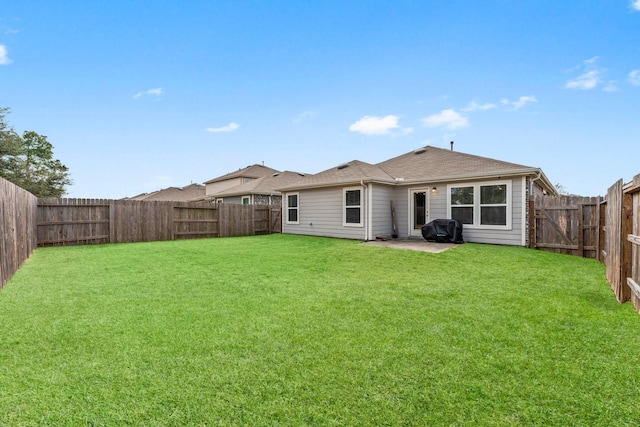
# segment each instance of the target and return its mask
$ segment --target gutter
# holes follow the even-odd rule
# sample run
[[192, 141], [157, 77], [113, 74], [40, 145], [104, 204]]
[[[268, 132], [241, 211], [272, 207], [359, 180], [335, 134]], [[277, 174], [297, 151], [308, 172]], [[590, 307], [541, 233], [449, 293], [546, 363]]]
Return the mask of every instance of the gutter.
[[543, 188], [546, 188], [552, 195], [558, 193], [539, 168], [525, 168], [523, 169], [517, 169], [501, 171], [494, 171], [483, 173], [478, 173], [431, 177], [427, 179], [405, 179], [401, 180], [397, 179], [369, 178], [358, 180], [327, 182], [296, 186], [283, 187], [275, 190], [284, 192], [305, 189], [323, 188], [336, 186], [361, 185], [364, 183], [377, 183], [381, 184], [399, 186], [419, 184], [427, 184], [443, 182], [455, 182], [473, 179], [482, 179], [517, 176], [537, 174], [541, 183]]

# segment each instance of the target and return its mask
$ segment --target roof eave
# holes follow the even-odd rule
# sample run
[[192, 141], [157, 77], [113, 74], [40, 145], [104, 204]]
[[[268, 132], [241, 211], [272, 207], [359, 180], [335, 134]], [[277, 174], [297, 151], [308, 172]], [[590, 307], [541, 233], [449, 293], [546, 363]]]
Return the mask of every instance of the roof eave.
[[557, 191], [540, 168], [524, 168], [504, 171], [493, 171], [480, 173], [452, 175], [436, 177], [431, 177], [427, 179], [394, 179], [364, 178], [361, 180], [348, 180], [331, 182], [317, 183], [305, 185], [295, 185], [278, 188], [277, 191], [284, 192], [299, 190], [313, 189], [339, 186], [360, 185], [364, 183], [376, 183], [388, 185], [413, 185], [419, 183], [458, 182], [473, 179], [481, 179], [507, 177], [528, 175], [529, 176], [536, 176], [544, 190], [551, 194], [557, 194]]
[[353, 186], [371, 183], [376, 183], [390, 185], [396, 184], [398, 182], [392, 179], [376, 178], [363, 178], [361, 179], [355, 179], [317, 183], [302, 185], [293, 185], [277, 188], [276, 191], [283, 192], [298, 190], [323, 188], [341, 186]]

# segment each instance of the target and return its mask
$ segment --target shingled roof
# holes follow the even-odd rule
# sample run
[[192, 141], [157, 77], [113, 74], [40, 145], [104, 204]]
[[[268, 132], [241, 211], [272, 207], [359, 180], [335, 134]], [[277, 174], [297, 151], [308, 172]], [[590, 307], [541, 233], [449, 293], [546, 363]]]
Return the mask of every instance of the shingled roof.
[[209, 184], [213, 183], [241, 177], [255, 179], [271, 175], [280, 171], [258, 164], [254, 164], [230, 173], [217, 177], [205, 182], [204, 184]]
[[276, 189], [285, 186], [292, 185], [296, 182], [304, 178], [306, 174], [289, 171], [284, 171], [282, 172], [276, 172], [271, 175], [255, 179], [247, 183], [241, 184], [216, 194], [215, 196], [220, 198], [246, 195], [251, 194], [280, 194]]
[[403, 178], [407, 180], [430, 180], [446, 178], [462, 175], [482, 175], [490, 173], [508, 171], [522, 171], [526, 169], [536, 169], [528, 166], [493, 159], [435, 147], [427, 146], [385, 161], [377, 165], [395, 178]]
[[[498, 175], [511, 175], [542, 174], [541, 170], [537, 168], [454, 151], [430, 146], [426, 146], [416, 150], [379, 163], [375, 165], [355, 160], [326, 170], [317, 174], [305, 178], [292, 185], [279, 189], [288, 191], [297, 189], [338, 185], [348, 185], [363, 182], [374, 182], [392, 184], [418, 182], [433, 182], [450, 181]], [[546, 186], [552, 186], [547, 179]]]
[[145, 193], [126, 199], [133, 200], [156, 201], [189, 201], [203, 198], [205, 194], [205, 186], [198, 184], [191, 184], [184, 187], [170, 187], [149, 193]]

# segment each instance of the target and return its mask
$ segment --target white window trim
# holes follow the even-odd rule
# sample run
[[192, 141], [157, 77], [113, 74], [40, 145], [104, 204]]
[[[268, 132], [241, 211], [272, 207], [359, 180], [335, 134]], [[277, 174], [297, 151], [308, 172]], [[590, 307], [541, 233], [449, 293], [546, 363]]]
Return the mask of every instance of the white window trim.
[[[451, 184], [447, 185], [447, 217], [452, 219], [451, 192], [451, 188], [468, 187], [474, 187], [473, 224], [463, 224], [464, 228], [490, 230], [511, 230], [513, 213], [512, 208], [512, 181], [501, 180], [499, 181], [493, 181]], [[490, 186], [493, 185], [506, 185], [507, 198], [506, 203], [506, 225], [480, 225], [480, 213], [481, 209], [480, 198], [480, 187], [485, 186]], [[502, 204], [497, 205], [484, 205], [487, 206], [505, 206]]]
[[[283, 201], [285, 205], [285, 224], [300, 224], [300, 197], [298, 191], [293, 193], [285, 193]], [[297, 221], [289, 221], [289, 209], [297, 209]], [[296, 196], [297, 206], [292, 208], [289, 207], [289, 196]]]
[[216, 201], [216, 203], [223, 203], [223, 198], [217, 198]]
[[[343, 222], [343, 226], [348, 227], [364, 227], [363, 217], [364, 213], [364, 194], [363, 187], [347, 187], [342, 189], [342, 202]], [[360, 206], [349, 206], [349, 208], [360, 208], [360, 214], [359, 223], [347, 223], [346, 218], [347, 217], [346, 213], [347, 209], [346, 202], [346, 195], [347, 191], [360, 191]]]
[[247, 204], [251, 204], [251, 196], [241, 196], [241, 204], [245, 205], [244, 201], [245, 199], [249, 201], [248, 202]]

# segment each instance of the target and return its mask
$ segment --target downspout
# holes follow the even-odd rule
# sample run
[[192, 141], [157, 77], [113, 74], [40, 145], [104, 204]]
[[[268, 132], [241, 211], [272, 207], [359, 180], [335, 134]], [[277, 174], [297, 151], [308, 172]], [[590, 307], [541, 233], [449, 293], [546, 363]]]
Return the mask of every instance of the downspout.
[[533, 188], [534, 182], [541, 179], [541, 173], [539, 170], [536, 174], [536, 177], [532, 178], [530, 182], [529, 189], [529, 195], [532, 196], [533, 196]]
[[368, 229], [369, 231], [368, 240], [374, 240], [373, 235], [373, 183], [369, 183], [368, 186], [368, 222], [369, 226]]
[[[531, 222], [531, 218], [535, 215], [535, 208], [533, 213], [529, 209], [529, 201], [528, 199], [524, 201], [525, 203], [525, 208], [528, 215], [524, 215], [524, 220], [528, 223], [523, 225], [522, 246], [526, 246], [528, 236], [526, 236], [528, 226]], [[534, 182], [540, 180], [542, 175], [541, 171], [538, 171], [535, 177], [530, 180], [529, 187], [529, 198], [535, 197], [534, 192]], [[529, 245], [533, 244], [529, 241]]]
[[[368, 209], [367, 186], [365, 184], [363, 180], [360, 180], [360, 184], [363, 188], [364, 196], [364, 200], [366, 203], [367, 208], [365, 213], [366, 215], [367, 216], [363, 215], [364, 220], [365, 218], [364, 231], [364, 239], [365, 241], [369, 240], [368, 237], [368, 231], [369, 227], [368, 218], [369, 217], [368, 210]], [[365, 205], [363, 202], [362, 204], [363, 208]]]

